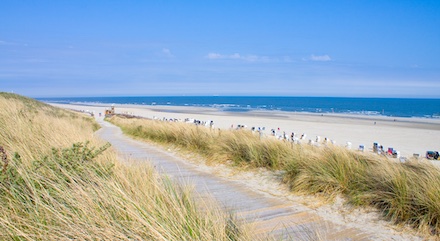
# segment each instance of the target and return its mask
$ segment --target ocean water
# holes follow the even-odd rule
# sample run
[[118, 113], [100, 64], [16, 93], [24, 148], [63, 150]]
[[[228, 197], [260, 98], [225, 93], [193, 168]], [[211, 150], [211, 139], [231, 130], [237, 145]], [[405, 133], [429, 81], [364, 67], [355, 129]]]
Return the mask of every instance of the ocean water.
[[222, 111], [239, 112], [244, 112], [252, 110], [276, 110], [294, 112], [327, 113], [335, 113], [377, 116], [408, 117], [436, 118], [440, 118], [440, 99], [416, 99], [394, 98], [353, 98], [331, 97], [256, 97], [244, 96], [242, 97], [234, 96], [148, 96], [146, 97], [93, 97], [39, 98], [38, 99], [45, 102], [92, 104], [90, 103], [121, 104], [158, 105], [212, 107], [217, 108]]

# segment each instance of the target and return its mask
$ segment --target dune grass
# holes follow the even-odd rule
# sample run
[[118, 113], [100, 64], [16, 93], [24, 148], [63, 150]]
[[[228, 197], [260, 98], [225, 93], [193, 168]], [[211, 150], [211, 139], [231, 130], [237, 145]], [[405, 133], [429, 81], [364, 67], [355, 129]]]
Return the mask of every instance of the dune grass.
[[284, 170], [284, 181], [291, 186], [292, 191], [307, 194], [317, 194], [330, 200], [339, 195], [343, 195], [349, 203], [359, 206], [372, 206], [381, 210], [385, 218], [397, 224], [410, 225], [417, 230], [429, 235], [440, 235], [440, 171], [429, 163], [416, 162], [397, 163], [380, 156], [352, 151], [331, 145], [320, 147], [305, 145], [295, 145], [291, 143], [268, 138], [260, 140], [259, 136], [247, 131], [211, 130], [207, 128], [183, 123], [167, 122], [143, 119], [128, 119], [117, 115], [108, 120], [119, 126], [128, 135], [165, 144], [172, 144], [201, 155], [209, 161], [222, 162], [232, 161], [236, 166], [259, 167], [265, 167], [271, 170]]
[[209, 201], [203, 203], [200, 199], [195, 203], [192, 191], [185, 187], [177, 185], [165, 177], [158, 175], [150, 166], [140, 163], [122, 164], [117, 161], [116, 155], [107, 144], [95, 139], [93, 133], [98, 127], [90, 117], [63, 110], [14, 94], [0, 93], [0, 240], [64, 240], [68, 239], [85, 240], [251, 240], [243, 227], [229, 214], [222, 211]]

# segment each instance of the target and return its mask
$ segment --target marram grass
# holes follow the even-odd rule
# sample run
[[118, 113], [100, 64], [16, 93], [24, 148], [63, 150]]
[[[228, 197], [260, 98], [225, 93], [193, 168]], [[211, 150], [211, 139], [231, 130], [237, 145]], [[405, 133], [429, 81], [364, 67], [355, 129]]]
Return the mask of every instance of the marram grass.
[[0, 240], [191, 240], [251, 240], [244, 228], [229, 214], [225, 213], [210, 202], [194, 201], [192, 191], [159, 175], [150, 166], [140, 163], [122, 164], [117, 161], [116, 155], [107, 144], [95, 139], [93, 133], [97, 126], [91, 118], [49, 106], [31, 99], [12, 94], [0, 93]]
[[373, 206], [382, 211], [384, 217], [397, 224], [408, 224], [425, 234], [438, 236], [440, 232], [440, 171], [429, 163], [416, 162], [397, 163], [380, 156], [351, 151], [331, 145], [320, 147], [305, 145], [297, 145], [273, 139], [265, 138], [261, 139], [250, 131], [238, 130], [213, 130], [200, 126], [196, 126], [184, 123], [166, 122], [144, 119], [129, 119], [114, 115], [109, 121], [121, 127], [124, 133], [139, 138], [166, 144], [172, 144], [201, 155], [210, 161], [223, 162], [230, 161], [238, 166], [263, 167], [273, 170], [284, 170], [284, 181], [291, 186], [292, 191], [307, 194], [316, 194], [331, 199], [338, 195], [344, 195], [349, 203], [360, 206]]

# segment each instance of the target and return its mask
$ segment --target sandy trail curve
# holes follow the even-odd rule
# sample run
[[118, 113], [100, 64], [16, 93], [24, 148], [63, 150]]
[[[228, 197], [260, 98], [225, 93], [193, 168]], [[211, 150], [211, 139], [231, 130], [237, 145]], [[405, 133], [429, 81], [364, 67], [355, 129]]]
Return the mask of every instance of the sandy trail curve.
[[[255, 226], [258, 234], [264, 235], [269, 233], [281, 239], [289, 240], [307, 236], [314, 236], [316, 231], [323, 240], [384, 240], [397, 239], [402, 240], [403, 236], [392, 234], [386, 235], [359, 229], [348, 225], [337, 224], [323, 218], [314, 210], [296, 202], [269, 195], [264, 195], [251, 189], [242, 182], [216, 176], [202, 170], [195, 165], [171, 153], [146, 143], [134, 140], [124, 135], [119, 128], [105, 121], [101, 118], [96, 118], [102, 127], [97, 133], [99, 137], [111, 143], [118, 153], [122, 160], [137, 160], [148, 161], [160, 172], [183, 184], [191, 183], [194, 187], [196, 192], [201, 195], [210, 195], [225, 209], [250, 222]], [[303, 232], [311, 232], [306, 234]]]

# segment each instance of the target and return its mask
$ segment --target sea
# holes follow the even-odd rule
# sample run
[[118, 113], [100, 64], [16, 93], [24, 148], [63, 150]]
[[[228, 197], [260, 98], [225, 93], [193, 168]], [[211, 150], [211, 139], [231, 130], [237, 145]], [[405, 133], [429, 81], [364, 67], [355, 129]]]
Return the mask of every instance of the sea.
[[39, 100], [45, 102], [69, 104], [121, 104], [152, 105], [185, 106], [218, 108], [220, 111], [231, 112], [244, 112], [256, 110], [299, 112], [318, 113], [330, 113], [375, 116], [430, 118], [440, 118], [440, 99], [387, 98], [356, 98], [334, 97], [301, 97], [237, 96], [138, 96], [136, 97], [68, 97], [46, 98], [36, 98]]

